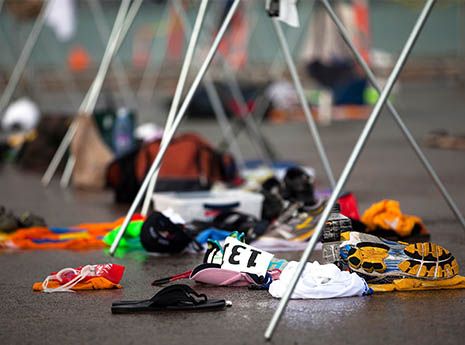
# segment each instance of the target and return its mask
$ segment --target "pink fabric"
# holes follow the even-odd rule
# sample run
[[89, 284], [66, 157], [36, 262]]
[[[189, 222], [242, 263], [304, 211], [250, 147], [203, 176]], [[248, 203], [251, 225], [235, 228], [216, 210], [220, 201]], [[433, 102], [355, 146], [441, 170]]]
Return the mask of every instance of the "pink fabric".
[[246, 274], [219, 268], [205, 268], [198, 272], [193, 276], [191, 275], [190, 279], [199, 282], [213, 285], [222, 286], [236, 286], [241, 287], [250, 285], [251, 282], [248, 278]]
[[[201, 270], [194, 275], [189, 276], [191, 280], [202, 283], [219, 286], [226, 286], [241, 287], [248, 286], [255, 283], [253, 279], [247, 274], [219, 268], [206, 268]], [[278, 280], [282, 271], [276, 269], [268, 272], [272, 277], [273, 280]]]

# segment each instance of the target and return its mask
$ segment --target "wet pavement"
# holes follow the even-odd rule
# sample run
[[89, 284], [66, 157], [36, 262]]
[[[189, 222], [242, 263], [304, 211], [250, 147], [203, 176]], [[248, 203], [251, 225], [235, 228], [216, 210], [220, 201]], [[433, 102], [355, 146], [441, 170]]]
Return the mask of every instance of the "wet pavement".
[[[195, 289], [213, 298], [224, 298], [232, 301], [232, 307], [224, 311], [195, 313], [184, 312], [135, 315], [112, 315], [110, 311], [111, 301], [119, 299], [139, 299], [151, 297], [157, 290], [149, 285], [153, 279], [185, 271], [201, 261], [202, 255], [152, 256], [137, 252], [114, 258], [99, 250], [79, 252], [67, 251], [28, 251], [0, 253], [0, 297], [0, 344], [149, 344], [264, 344], [263, 333], [278, 303], [265, 291], [250, 291], [244, 288], [220, 288], [195, 285]], [[272, 340], [271, 344], [461, 344], [465, 335], [465, 290], [375, 294], [369, 297], [291, 302]], [[422, 216], [432, 235], [433, 241], [446, 247], [456, 256], [461, 267], [465, 267], [465, 233], [459, 225], [389, 116], [386, 112], [380, 120], [358, 165], [351, 177], [347, 189], [356, 193], [362, 210], [380, 199], [391, 198], [399, 200], [404, 212]], [[110, 221], [125, 214], [127, 206], [115, 206], [109, 192], [94, 193], [60, 189], [56, 180], [48, 190], [40, 186], [40, 176], [5, 167], [0, 169], [0, 204], [17, 212], [29, 210], [44, 216], [51, 226], [67, 226], [83, 222]], [[446, 84], [405, 86], [395, 102], [418, 141], [430, 130], [444, 128], [454, 132], [465, 132], [465, 101], [462, 89]], [[127, 266], [120, 290], [54, 294], [33, 293], [31, 289], [33, 282], [42, 280], [48, 273], [62, 268], [103, 262], [113, 262]], [[316, 167], [319, 178], [318, 187], [324, 187], [326, 183], [311, 139], [304, 124], [264, 125], [265, 134], [272, 138], [282, 158], [298, 160]], [[424, 149], [461, 210], [465, 212], [465, 152]], [[321, 129], [321, 134], [335, 171], [339, 174], [364, 122], [340, 122]], [[187, 121], [183, 129], [197, 129], [214, 141], [218, 140], [218, 127], [215, 123]], [[240, 142], [245, 152], [254, 157], [247, 139]], [[300, 253], [284, 253], [283, 258], [297, 259]]]

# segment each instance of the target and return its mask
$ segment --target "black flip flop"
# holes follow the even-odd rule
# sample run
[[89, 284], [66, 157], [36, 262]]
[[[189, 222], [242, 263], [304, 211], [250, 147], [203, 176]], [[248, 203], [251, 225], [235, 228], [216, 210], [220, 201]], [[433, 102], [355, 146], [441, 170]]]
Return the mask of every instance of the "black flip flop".
[[169, 311], [189, 311], [193, 310], [197, 311], [204, 310], [221, 310], [231, 305], [231, 302], [224, 300], [209, 300], [205, 294], [199, 294], [187, 285], [181, 284], [175, 284], [162, 289], [158, 292], [149, 300], [129, 301], [116, 301], [112, 303], [111, 313], [127, 313], [146, 312]]

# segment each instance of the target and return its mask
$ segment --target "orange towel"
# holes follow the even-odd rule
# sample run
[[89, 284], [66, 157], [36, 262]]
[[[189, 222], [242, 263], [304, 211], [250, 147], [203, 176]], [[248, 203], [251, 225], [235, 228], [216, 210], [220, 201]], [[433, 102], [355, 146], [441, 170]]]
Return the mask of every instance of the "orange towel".
[[[102, 238], [110, 231], [123, 223], [124, 218], [122, 217], [113, 222], [97, 223], [86, 223], [77, 225], [69, 228], [82, 231], [59, 233], [53, 231], [45, 227], [36, 227], [20, 229], [0, 239], [0, 248], [21, 249], [61, 249], [74, 250], [93, 249], [106, 248]], [[139, 220], [144, 218], [136, 213], [132, 220]]]
[[[94, 278], [78, 283], [71, 289], [75, 291], [89, 290], [112, 289], [119, 289], [123, 286], [111, 282], [105, 278], [101, 277], [94, 277]], [[43, 291], [42, 282], [37, 282], [33, 284], [33, 291]], [[58, 288], [61, 284], [57, 281], [53, 281], [53, 280], [48, 283], [48, 288]]]
[[374, 204], [367, 209], [362, 216], [361, 221], [366, 224], [369, 230], [373, 230], [379, 227], [386, 230], [395, 230], [401, 237], [409, 236], [414, 228], [415, 224], [419, 224], [423, 226], [422, 219], [416, 216], [408, 215], [402, 213], [399, 202], [394, 200], [383, 200]]

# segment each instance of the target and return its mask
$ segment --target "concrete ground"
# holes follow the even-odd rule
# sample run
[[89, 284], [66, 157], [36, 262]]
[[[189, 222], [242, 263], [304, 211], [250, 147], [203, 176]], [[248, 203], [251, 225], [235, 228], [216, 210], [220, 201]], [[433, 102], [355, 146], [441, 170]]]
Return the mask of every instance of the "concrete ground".
[[[212, 298], [227, 298], [234, 304], [230, 309], [220, 312], [190, 313], [185, 312], [136, 315], [111, 315], [110, 308], [112, 300], [149, 298], [157, 291], [149, 285], [154, 278], [181, 272], [201, 262], [201, 255], [185, 255], [170, 257], [157, 257], [136, 253], [114, 259], [102, 251], [24, 251], [0, 253], [1, 278], [0, 283], [0, 343], [5, 344], [154, 344], [264, 344], [263, 333], [278, 303], [265, 291], [250, 291], [244, 288], [218, 288], [199, 286], [194, 287]], [[465, 290], [375, 294], [370, 297], [323, 300], [291, 301], [271, 344], [437, 344], [460, 344], [465, 336]], [[362, 210], [380, 199], [391, 198], [399, 200], [405, 212], [422, 216], [431, 233], [433, 241], [445, 246], [456, 256], [461, 266], [465, 266], [465, 234], [386, 111], [379, 121], [360, 160], [346, 188], [356, 193]], [[50, 225], [63, 226], [84, 222], [112, 220], [125, 214], [127, 207], [113, 205], [111, 193], [87, 193], [60, 189], [56, 181], [48, 190], [40, 187], [40, 176], [17, 171], [10, 166], [0, 169], [0, 204], [17, 212], [29, 210], [44, 216]], [[455, 132], [465, 132], [465, 105], [464, 90], [445, 83], [404, 86], [394, 101], [418, 141], [430, 130], [442, 128]], [[120, 290], [57, 294], [32, 293], [31, 288], [33, 282], [42, 280], [48, 273], [66, 267], [105, 262], [119, 263], [127, 266]], [[297, 160], [315, 167], [319, 177], [318, 185], [324, 187], [326, 182], [311, 139], [304, 124], [264, 125], [264, 131], [274, 142], [283, 159]], [[462, 211], [465, 212], [465, 152], [424, 149]], [[321, 135], [337, 176], [340, 172], [365, 122], [340, 122], [321, 129]], [[187, 121], [183, 128], [197, 130], [214, 141], [218, 139], [218, 126], [212, 122], [198, 123]], [[241, 140], [241, 144], [250, 157], [254, 155], [247, 140]], [[300, 253], [285, 253], [283, 257], [296, 260]]]

